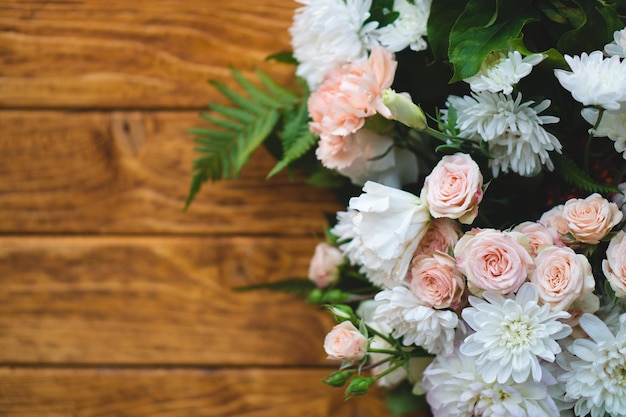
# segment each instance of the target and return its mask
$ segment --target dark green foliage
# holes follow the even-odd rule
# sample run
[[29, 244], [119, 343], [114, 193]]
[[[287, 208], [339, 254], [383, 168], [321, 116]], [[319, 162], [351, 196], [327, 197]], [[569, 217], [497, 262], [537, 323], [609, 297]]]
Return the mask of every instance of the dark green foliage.
[[310, 280], [306, 278], [291, 278], [275, 282], [258, 284], [249, 286], [233, 288], [236, 291], [244, 291], [267, 290], [295, 295], [305, 297], [316, 288], [315, 284]]
[[616, 187], [608, 185], [599, 184], [592, 179], [570, 159], [561, 155], [554, 155], [555, 171], [557, 173], [569, 184], [591, 193], [611, 193], [620, 191]]

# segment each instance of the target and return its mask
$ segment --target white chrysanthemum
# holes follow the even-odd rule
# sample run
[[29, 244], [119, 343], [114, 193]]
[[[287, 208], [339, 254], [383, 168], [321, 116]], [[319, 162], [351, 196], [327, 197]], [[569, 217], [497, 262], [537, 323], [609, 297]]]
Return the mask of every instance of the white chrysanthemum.
[[614, 32], [614, 41], [606, 45], [604, 49], [605, 53], [609, 56], [617, 56], [622, 58], [626, 58], [626, 28]]
[[385, 290], [377, 294], [375, 299], [379, 301], [387, 301], [376, 309], [375, 318], [388, 320], [386, 321], [393, 329], [392, 337], [402, 338], [402, 342], [405, 346], [416, 345], [423, 348], [432, 354], [450, 353], [454, 347], [454, 342], [456, 331], [459, 321], [455, 312], [448, 310], [439, 310], [421, 305], [413, 293], [407, 288], [401, 285], [389, 290]]
[[338, 224], [332, 229], [332, 233], [339, 237], [339, 242], [345, 242], [339, 247], [352, 263], [362, 266], [361, 270], [375, 285], [390, 287], [402, 282], [406, 276], [415, 249], [426, 232], [431, 218], [428, 208], [419, 197], [404, 191], [369, 181], [363, 187], [364, 193], [350, 200], [348, 212], [339, 212], [338, 217]]
[[[615, 142], [614, 146], [617, 152], [623, 153], [623, 156], [626, 160], [626, 108], [625, 110], [616, 112], [610, 111], [605, 111], [602, 116], [599, 126], [595, 129], [590, 129], [590, 132], [596, 137], [607, 137]], [[598, 119], [599, 109], [586, 108], [581, 111], [581, 113], [584, 119], [594, 127]]]
[[605, 59], [601, 51], [595, 51], [590, 54], [584, 52], [579, 56], [571, 57], [567, 55], [564, 56], [572, 71], [570, 72], [559, 69], [555, 70], [555, 75], [563, 87], [570, 91], [574, 99], [587, 106], [601, 106], [608, 110], [619, 110], [622, 102], [626, 102], [626, 60], [621, 61], [619, 56], [613, 56]]
[[475, 332], [467, 337], [460, 347], [461, 353], [477, 358], [476, 363], [480, 369], [485, 381], [504, 383], [511, 379], [519, 383], [526, 382], [530, 378], [536, 382], [542, 379], [542, 370], [539, 360], [554, 361], [561, 348], [555, 340], [563, 338], [571, 332], [571, 327], [557, 320], [571, 317], [567, 312], [551, 312], [549, 305], [538, 306], [538, 292], [533, 283], [526, 283], [519, 290], [515, 299], [505, 298], [500, 295], [487, 292], [483, 294], [485, 300], [471, 296], [470, 303], [473, 307], [465, 308], [462, 313], [463, 318]]
[[290, 30], [294, 55], [299, 64], [295, 73], [304, 78], [312, 91], [316, 90], [329, 70], [347, 62], [351, 62], [367, 56], [367, 50], [376, 45], [373, 32], [379, 26], [377, 22], [364, 23], [370, 16], [369, 11], [373, 0], [296, 0], [304, 6], [295, 11], [293, 24]]
[[470, 84], [470, 88], [476, 92], [482, 91], [501, 92], [505, 94], [509, 94], [513, 91], [513, 87], [523, 78], [530, 74], [533, 67], [541, 62], [545, 57], [541, 54], [533, 54], [523, 58], [518, 51], [510, 51], [507, 56], [502, 52], [490, 54], [482, 64], [478, 73], [473, 76], [463, 80]]
[[569, 352], [576, 356], [569, 364], [571, 370], [560, 377], [565, 382], [566, 398], [576, 400], [574, 411], [579, 416], [603, 417], [607, 414], [614, 417], [626, 417], [626, 315], [620, 316], [620, 329], [615, 336], [600, 319], [590, 314], [584, 314], [580, 319], [579, 323], [582, 329], [589, 335], [591, 339], [577, 339], [568, 348]]
[[393, 52], [398, 52], [408, 47], [415, 51], [425, 50], [428, 46], [425, 39], [427, 28], [427, 23], [430, 13], [431, 0], [414, 0], [412, 4], [405, 0], [395, 0], [393, 10], [399, 12], [399, 16], [393, 23], [379, 29], [377, 29], [378, 40], [381, 45]]
[[[549, 107], [551, 101], [545, 100], [533, 107], [534, 101], [521, 102], [522, 97], [519, 93], [515, 100], [510, 96], [486, 91], [462, 97], [449, 96], [447, 104], [455, 109], [457, 114], [456, 126], [460, 131], [460, 136], [488, 142], [489, 150], [492, 157], [490, 161], [494, 177], [500, 172], [512, 171], [524, 176], [533, 176], [538, 174], [544, 164], [549, 170], [555, 169], [548, 152], [555, 151], [560, 153], [562, 146], [556, 137], [544, 129], [542, 125], [556, 123], [560, 120], [556, 116], [538, 115]], [[447, 119], [447, 111], [443, 114]]]
[[427, 391], [427, 399], [434, 417], [473, 417], [477, 416], [490, 417], [506, 417], [510, 416], [523, 417], [558, 417], [560, 412], [548, 392], [548, 388], [556, 381], [547, 378], [539, 382], [516, 383], [512, 381], [506, 383], [488, 382], [483, 379], [483, 372], [475, 363], [474, 359], [455, 350], [451, 355], [438, 355], [431, 365], [425, 370], [422, 384]]

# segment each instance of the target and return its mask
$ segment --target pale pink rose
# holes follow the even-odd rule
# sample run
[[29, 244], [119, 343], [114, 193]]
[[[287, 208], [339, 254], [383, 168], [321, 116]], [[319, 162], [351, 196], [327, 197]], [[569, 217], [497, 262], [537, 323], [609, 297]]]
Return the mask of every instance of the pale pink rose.
[[537, 256], [535, 260], [535, 269], [530, 276], [530, 281], [536, 285], [539, 295], [539, 299], [545, 304], [549, 304], [552, 311], [566, 311], [576, 300], [581, 299], [592, 293], [595, 287], [595, 283], [590, 264], [585, 255], [577, 254], [570, 247], [559, 247], [553, 246], [544, 249]]
[[332, 359], [346, 361], [356, 361], [362, 359], [365, 355], [367, 350], [368, 342], [367, 338], [359, 332], [357, 328], [349, 321], [345, 321], [336, 325], [327, 335], [324, 342], [324, 349], [328, 355], [328, 359]]
[[575, 242], [571, 237], [569, 230], [568, 224], [567, 220], [563, 216], [563, 205], [560, 205], [553, 208], [546, 212], [540, 217], [539, 222], [544, 225], [548, 228], [557, 232], [562, 243], [568, 245], [569, 245]]
[[457, 269], [455, 259], [446, 254], [440, 253], [433, 253], [432, 256], [421, 256], [414, 258], [409, 274], [411, 290], [422, 305], [438, 309], [453, 308], [457, 308], [461, 300], [464, 289], [464, 281], [462, 275]]
[[447, 218], [456, 219], [465, 224], [471, 224], [478, 214], [478, 205], [482, 199], [483, 195], [482, 187], [483, 183], [483, 177], [477, 164], [467, 154], [457, 153], [457, 154], [444, 156], [426, 179], [420, 197], [427, 202], [431, 215], [435, 218]]
[[611, 286], [619, 298], [626, 298], [626, 232], [620, 230], [611, 240], [606, 252], [606, 258], [602, 263], [602, 269]]
[[447, 218], [441, 218], [432, 220], [424, 236], [421, 240], [415, 252], [416, 255], [430, 255], [436, 252], [448, 253], [456, 244], [458, 242], [461, 231], [459, 224], [455, 221]]
[[317, 245], [315, 249], [314, 254], [309, 265], [308, 278], [316, 284], [320, 288], [325, 287], [337, 281], [339, 277], [339, 267], [344, 261], [343, 255], [339, 249], [326, 243], [322, 242]]
[[563, 216], [568, 223], [569, 231], [579, 242], [591, 244], [596, 244], [610, 232], [612, 228], [622, 220], [623, 214], [615, 203], [611, 203], [599, 194], [595, 193], [585, 199], [570, 199], [564, 205], [563, 212]]
[[520, 233], [528, 239], [528, 243], [531, 250], [531, 255], [535, 257], [542, 249], [553, 246], [563, 247], [563, 244], [556, 230], [548, 227], [538, 222], [523, 222], [512, 229], [512, 231]]
[[391, 86], [397, 65], [392, 53], [382, 48], [374, 48], [371, 53], [369, 59], [363, 58], [351, 63], [345, 64], [329, 72], [318, 90], [311, 94], [308, 101], [309, 114], [312, 120], [310, 127], [311, 131], [322, 136], [346, 136], [355, 132], [363, 126], [366, 117], [372, 116], [379, 110], [384, 112], [388, 110], [382, 103], [382, 92]]
[[504, 295], [515, 292], [526, 280], [533, 267], [533, 260], [529, 253], [513, 234], [508, 233], [493, 229], [483, 229], [466, 233], [455, 246], [454, 253], [459, 270], [465, 275], [468, 281], [468, 287], [473, 294], [480, 295], [485, 291], [495, 292]]

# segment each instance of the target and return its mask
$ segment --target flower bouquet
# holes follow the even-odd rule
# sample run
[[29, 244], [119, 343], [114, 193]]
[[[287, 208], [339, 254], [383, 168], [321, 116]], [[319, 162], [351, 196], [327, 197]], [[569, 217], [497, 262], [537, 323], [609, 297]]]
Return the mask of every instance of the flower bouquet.
[[333, 187], [348, 209], [338, 213], [313, 254], [308, 279], [291, 279], [261, 287], [302, 293], [309, 302], [325, 305], [338, 322], [325, 338], [324, 349], [339, 368], [324, 381], [331, 386], [344, 386], [347, 398], [363, 394], [375, 383], [389, 390], [388, 405], [395, 416], [425, 406], [436, 416], [626, 416], [626, 182], [626, 0], [300, 0], [290, 32], [294, 51], [278, 53], [269, 58], [292, 66], [299, 81], [297, 92], [278, 85], [260, 71], [254, 80], [232, 70], [240, 91], [215, 83], [233, 105], [213, 105], [205, 117], [212, 126], [194, 129], [198, 152], [188, 205], [205, 181], [236, 177], [256, 147], [265, 145], [278, 161], [270, 176], [283, 169], [304, 171], [311, 186]]

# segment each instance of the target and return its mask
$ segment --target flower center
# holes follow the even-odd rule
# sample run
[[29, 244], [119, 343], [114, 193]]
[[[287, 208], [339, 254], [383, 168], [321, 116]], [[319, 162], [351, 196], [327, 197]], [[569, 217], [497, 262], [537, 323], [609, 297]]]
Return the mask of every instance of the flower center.
[[502, 344], [512, 351], [517, 352], [524, 350], [528, 347], [533, 332], [533, 328], [531, 324], [519, 317], [506, 321], [502, 325]]

